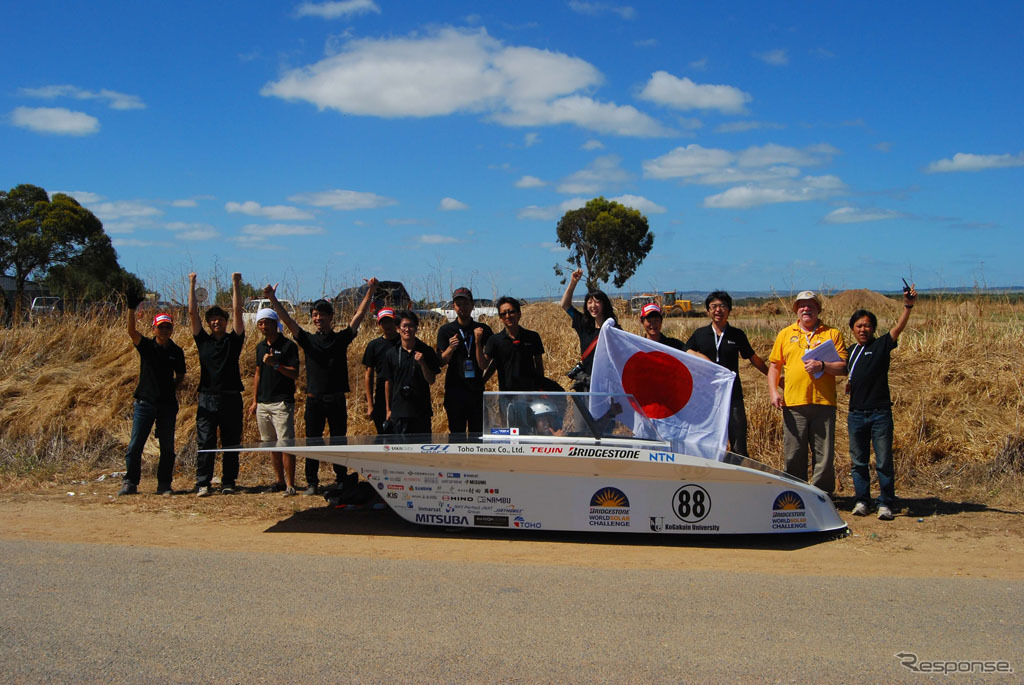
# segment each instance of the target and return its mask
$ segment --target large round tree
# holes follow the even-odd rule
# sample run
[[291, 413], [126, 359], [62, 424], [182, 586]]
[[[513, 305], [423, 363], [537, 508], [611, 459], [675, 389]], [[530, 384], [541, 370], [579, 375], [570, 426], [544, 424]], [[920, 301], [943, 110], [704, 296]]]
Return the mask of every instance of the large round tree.
[[[587, 289], [594, 289], [611, 278], [616, 288], [621, 287], [634, 273], [652, 248], [654, 236], [649, 230], [647, 219], [640, 211], [603, 197], [597, 197], [587, 202], [584, 207], [566, 212], [557, 225], [557, 242], [570, 250], [567, 260], [570, 265], [583, 268]], [[562, 276], [564, 272], [562, 265], [555, 265], [556, 275]]]

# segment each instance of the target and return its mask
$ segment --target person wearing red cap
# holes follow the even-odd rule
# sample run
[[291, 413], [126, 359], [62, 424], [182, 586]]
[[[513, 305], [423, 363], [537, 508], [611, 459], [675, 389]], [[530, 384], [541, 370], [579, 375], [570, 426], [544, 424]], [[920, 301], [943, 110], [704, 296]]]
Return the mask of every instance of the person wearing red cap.
[[474, 320], [472, 314], [474, 303], [473, 294], [469, 288], [461, 287], [453, 291], [452, 298], [458, 319], [442, 326], [438, 331], [436, 349], [442, 366], [446, 366], [444, 406], [447, 416], [450, 433], [482, 432], [484, 373], [480, 365], [487, 340], [494, 334], [488, 325]]
[[703, 354], [713, 361], [737, 374], [732, 393], [728, 434], [731, 452], [748, 457], [747, 440], [747, 422], [742, 387], [738, 373], [740, 356], [747, 360], [763, 374], [767, 375], [768, 367], [764, 360], [755, 353], [744, 331], [728, 324], [728, 320], [733, 304], [731, 296], [726, 291], [714, 291], [705, 298], [705, 307], [711, 320], [711, 324], [696, 329], [687, 340], [687, 345]]
[[154, 338], [145, 337], [138, 332], [136, 325], [136, 309], [142, 298], [131, 296], [128, 303], [127, 320], [127, 332], [140, 358], [139, 382], [134, 394], [135, 402], [131, 437], [126, 454], [126, 472], [119, 495], [136, 495], [141, 476], [142, 450], [155, 423], [160, 452], [157, 473], [157, 494], [170, 495], [172, 491], [172, 481], [175, 458], [174, 441], [178, 404], [176, 392], [184, 380], [186, 370], [184, 352], [171, 338], [173, 331], [173, 318], [165, 313], [158, 313], [153, 320]]
[[386, 407], [385, 380], [382, 374], [385, 359], [389, 350], [400, 343], [395, 312], [392, 308], [380, 308], [376, 314], [377, 323], [382, 335], [373, 340], [367, 345], [362, 358], [362, 363], [365, 367], [364, 385], [366, 404], [366, 417], [372, 420], [378, 434], [385, 433]]
[[640, 318], [644, 331], [644, 337], [648, 339], [668, 346], [678, 350], [693, 353], [686, 344], [679, 340], [662, 333], [663, 319], [663, 311], [661, 306], [654, 301], [643, 306], [640, 313]]
[[[786, 472], [832, 494], [835, 488], [834, 451], [836, 411], [837, 402], [836, 377], [846, 374], [847, 351], [840, 331], [825, 324], [819, 318], [822, 307], [821, 298], [813, 291], [802, 291], [795, 298], [792, 308], [798, 320], [778, 333], [769, 357], [768, 383], [771, 405], [782, 410], [784, 422], [783, 445]], [[827, 361], [811, 350], [832, 343], [836, 354], [834, 360]], [[809, 451], [813, 454], [813, 468], [811, 479], [807, 480]], [[780, 394], [779, 383], [785, 368], [785, 394]]]

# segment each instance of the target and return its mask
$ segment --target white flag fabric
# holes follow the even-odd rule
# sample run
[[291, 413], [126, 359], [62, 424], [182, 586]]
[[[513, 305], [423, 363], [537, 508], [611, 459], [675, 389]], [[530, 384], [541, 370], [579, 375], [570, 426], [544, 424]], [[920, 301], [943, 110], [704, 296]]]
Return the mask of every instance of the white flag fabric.
[[[623, 406], [617, 420], [627, 426], [632, 425], [636, 437], [668, 439], [691, 455], [718, 459], [723, 455], [727, 444], [729, 415], [732, 389], [736, 374], [715, 363], [615, 328], [608, 319], [602, 329], [594, 354], [593, 370], [591, 376], [591, 393], [632, 394], [640, 410], [649, 418], [658, 432], [658, 436], [652, 435], [647, 425], [630, 406]], [[594, 416], [601, 416], [608, 409], [609, 399], [592, 396], [589, 409]]]

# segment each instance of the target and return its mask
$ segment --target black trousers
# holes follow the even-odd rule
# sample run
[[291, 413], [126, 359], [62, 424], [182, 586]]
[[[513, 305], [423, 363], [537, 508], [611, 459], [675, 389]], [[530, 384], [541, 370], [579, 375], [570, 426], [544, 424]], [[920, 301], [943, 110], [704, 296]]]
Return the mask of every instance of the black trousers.
[[408, 434], [429, 434], [432, 432], [431, 423], [431, 417], [412, 417], [392, 418], [391, 421], [393, 434], [403, 435]]
[[[323, 437], [325, 426], [329, 427], [329, 436], [334, 437], [344, 437], [347, 432], [347, 413], [346, 398], [344, 392], [329, 395], [307, 396], [304, 413], [305, 421], [305, 434], [307, 438], [319, 438]], [[319, 484], [319, 461], [311, 458], [306, 458], [304, 467], [307, 486], [315, 486]], [[336, 479], [341, 484], [348, 471], [346, 467], [332, 463]]]
[[474, 396], [464, 396], [445, 400], [444, 406], [448, 421], [449, 433], [476, 433], [482, 432], [483, 414], [483, 394]]
[[731, 451], [742, 456], [748, 456], [747, 439], [747, 421], [743, 396], [741, 395], [737, 398], [733, 398], [730, 410], [730, 416], [728, 428], [728, 434]]
[[[241, 392], [208, 393], [200, 392], [198, 398], [198, 406], [196, 424], [198, 450], [216, 449], [218, 431], [220, 435], [220, 444], [224, 447], [232, 447], [240, 445], [243, 428], [243, 404]], [[196, 487], [209, 487], [213, 476], [216, 453], [200, 451], [197, 455], [196, 478]], [[235, 452], [223, 453], [222, 466], [222, 487], [235, 487], [239, 469], [239, 454]]]

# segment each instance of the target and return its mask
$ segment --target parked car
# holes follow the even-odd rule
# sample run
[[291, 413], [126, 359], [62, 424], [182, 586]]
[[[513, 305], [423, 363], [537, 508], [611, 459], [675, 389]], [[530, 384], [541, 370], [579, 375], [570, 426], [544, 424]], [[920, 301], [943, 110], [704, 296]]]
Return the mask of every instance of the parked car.
[[[477, 320], [481, 317], [497, 317], [497, 309], [492, 299], [474, 299], [474, 307], [471, 314], [472, 318]], [[431, 310], [443, 316], [450, 322], [454, 321], [457, 317], [457, 313], [454, 307], [453, 301], [449, 301], [441, 307], [435, 308]]]
[[33, 299], [29, 312], [30, 320], [34, 321], [63, 313], [64, 309], [64, 305], [63, 301], [60, 297], [48, 296], [40, 296]]
[[[397, 310], [412, 308], [412, 301], [407, 291], [402, 283], [397, 281], [379, 281], [372, 300], [368, 317], [375, 319], [376, 313], [380, 308], [387, 307]], [[342, 290], [335, 299], [335, 309], [343, 313], [342, 320], [347, 320], [356, 309], [367, 292], [368, 285], [364, 284], [360, 286]]]
[[[260, 309], [272, 307], [269, 299], [251, 299], [244, 304], [243, 309], [243, 321], [245, 325], [255, 325], [257, 320], [256, 316]], [[294, 318], [296, 311], [294, 305], [288, 300], [280, 299], [278, 300], [287, 313]]]

